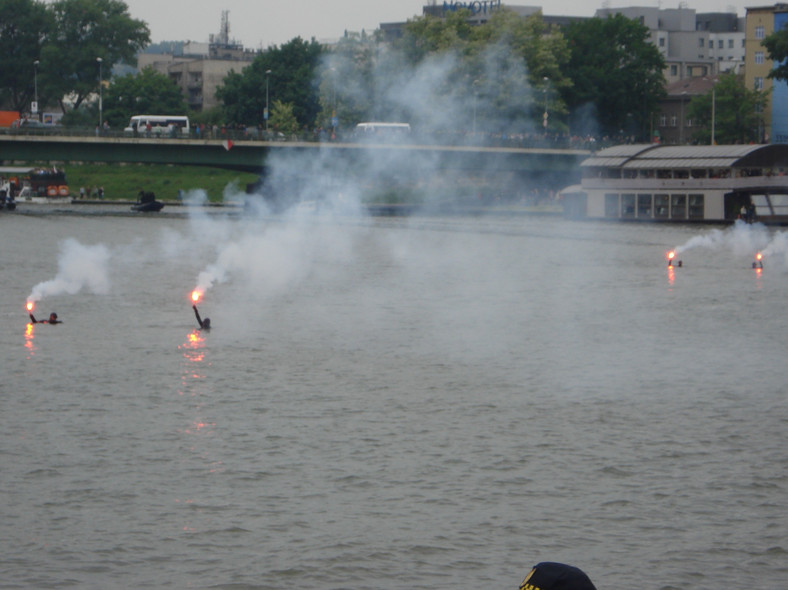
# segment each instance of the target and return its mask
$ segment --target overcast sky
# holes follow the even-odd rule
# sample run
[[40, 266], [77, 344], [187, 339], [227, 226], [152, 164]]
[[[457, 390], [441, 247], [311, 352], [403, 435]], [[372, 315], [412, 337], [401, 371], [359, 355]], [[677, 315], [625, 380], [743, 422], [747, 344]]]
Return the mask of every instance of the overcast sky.
[[[284, 43], [298, 36], [308, 41], [313, 37], [320, 41], [339, 38], [346, 31], [376, 30], [381, 22], [401, 22], [420, 14], [427, 0], [155, 0], [125, 0], [131, 15], [148, 23], [152, 41], [187, 40], [207, 42], [210, 34], [220, 33], [222, 10], [229, 10], [230, 36], [251, 50]], [[542, 6], [546, 15], [592, 16], [603, 3], [586, 0], [552, 0], [544, 3], [524, 1], [509, 4], [521, 6]], [[736, 10], [741, 17], [745, 15], [744, 6], [764, 6], [764, 2], [731, 2], [708, 0], [690, 0], [685, 4], [699, 12]], [[611, 7], [634, 6], [648, 6], [677, 9], [679, 2], [659, 2], [655, 0], [626, 1], [610, 0], [606, 3]], [[436, 0], [442, 6], [443, 0]]]

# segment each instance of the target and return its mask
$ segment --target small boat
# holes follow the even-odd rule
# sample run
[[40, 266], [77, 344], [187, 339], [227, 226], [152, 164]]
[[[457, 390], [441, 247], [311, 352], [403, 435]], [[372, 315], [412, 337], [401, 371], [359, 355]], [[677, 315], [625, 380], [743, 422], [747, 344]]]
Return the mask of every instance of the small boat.
[[164, 203], [156, 200], [153, 192], [140, 191], [136, 204], [132, 205], [131, 210], [139, 212], [159, 212], [164, 207]]

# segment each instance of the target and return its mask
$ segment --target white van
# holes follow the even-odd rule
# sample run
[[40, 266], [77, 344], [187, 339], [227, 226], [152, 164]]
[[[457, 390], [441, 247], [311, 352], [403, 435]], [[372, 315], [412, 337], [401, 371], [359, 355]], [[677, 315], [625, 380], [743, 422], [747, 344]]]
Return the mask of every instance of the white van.
[[394, 137], [407, 136], [411, 130], [410, 124], [406, 123], [378, 122], [363, 122], [357, 124], [355, 130], [357, 136], [362, 137], [369, 137], [376, 136], [382, 139]]
[[190, 125], [188, 116], [162, 115], [137, 115], [131, 117], [129, 124], [124, 130], [124, 133], [141, 137], [152, 136], [174, 136], [188, 137], [190, 133]]

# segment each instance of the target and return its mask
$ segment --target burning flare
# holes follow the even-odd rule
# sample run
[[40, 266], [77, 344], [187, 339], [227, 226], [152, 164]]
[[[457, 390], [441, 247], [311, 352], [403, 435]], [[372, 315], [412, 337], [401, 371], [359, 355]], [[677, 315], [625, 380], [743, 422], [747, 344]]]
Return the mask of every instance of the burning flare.
[[34, 308], [35, 305], [33, 301], [27, 301], [26, 306], [28, 312], [32, 312]]
[[199, 301], [203, 293], [198, 290], [194, 290], [191, 295], [192, 302], [195, 304]]
[[672, 260], [674, 259], [676, 254], [675, 251], [672, 250], [667, 253], [667, 258], [668, 260]]

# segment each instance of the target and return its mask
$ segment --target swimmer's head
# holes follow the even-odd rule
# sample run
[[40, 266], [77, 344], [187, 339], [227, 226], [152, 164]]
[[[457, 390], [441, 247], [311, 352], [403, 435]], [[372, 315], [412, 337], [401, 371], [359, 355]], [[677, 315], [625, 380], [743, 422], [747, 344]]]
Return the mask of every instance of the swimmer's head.
[[58, 317], [56, 313], [52, 312], [49, 317], [50, 321], [54, 321], [57, 320]]
[[203, 327], [206, 329], [210, 329], [210, 326], [211, 322], [210, 318], [205, 318], [203, 321]]

